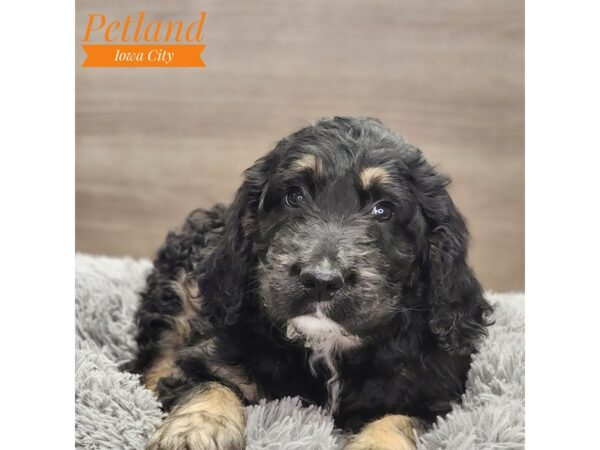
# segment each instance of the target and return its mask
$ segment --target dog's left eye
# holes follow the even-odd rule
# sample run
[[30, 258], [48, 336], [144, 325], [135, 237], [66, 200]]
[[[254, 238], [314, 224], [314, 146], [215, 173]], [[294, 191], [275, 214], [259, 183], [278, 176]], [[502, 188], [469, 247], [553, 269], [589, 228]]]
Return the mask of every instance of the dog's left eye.
[[374, 218], [380, 221], [387, 221], [392, 217], [393, 213], [393, 206], [390, 202], [384, 201], [376, 203], [373, 207], [371, 212]]
[[300, 205], [304, 200], [304, 195], [301, 189], [299, 188], [292, 188], [287, 194], [285, 199], [287, 205], [294, 208], [298, 208]]

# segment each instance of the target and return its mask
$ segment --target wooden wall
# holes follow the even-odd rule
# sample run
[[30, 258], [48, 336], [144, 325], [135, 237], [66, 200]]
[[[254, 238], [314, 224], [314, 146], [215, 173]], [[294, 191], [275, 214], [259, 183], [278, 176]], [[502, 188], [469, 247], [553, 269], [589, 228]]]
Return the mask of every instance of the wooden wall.
[[[192, 208], [230, 201], [244, 169], [271, 148], [278, 139], [314, 119], [334, 115], [374, 115], [423, 150], [431, 162], [453, 177], [452, 195], [469, 222], [472, 233], [471, 262], [486, 288], [497, 290], [524, 289], [524, 4], [515, 0], [420, 0], [408, 1], [386, 0], [220, 1], [146, 0], [135, 2], [108, 0], [77, 0], [76, 133], [76, 250], [113, 255], [152, 256], [168, 229], [177, 226]], [[158, 69], [80, 68], [84, 52], [78, 47], [89, 13], [97, 12], [116, 19], [143, 9], [147, 16], [166, 19], [191, 16], [204, 9], [208, 12], [204, 28], [206, 69]]]

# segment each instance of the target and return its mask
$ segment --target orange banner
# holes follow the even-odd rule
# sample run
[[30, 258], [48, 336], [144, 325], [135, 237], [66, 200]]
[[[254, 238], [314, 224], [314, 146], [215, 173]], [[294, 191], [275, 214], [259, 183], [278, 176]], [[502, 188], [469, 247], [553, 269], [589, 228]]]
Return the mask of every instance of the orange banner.
[[201, 54], [206, 45], [82, 45], [87, 57], [81, 66], [86, 67], [205, 67]]

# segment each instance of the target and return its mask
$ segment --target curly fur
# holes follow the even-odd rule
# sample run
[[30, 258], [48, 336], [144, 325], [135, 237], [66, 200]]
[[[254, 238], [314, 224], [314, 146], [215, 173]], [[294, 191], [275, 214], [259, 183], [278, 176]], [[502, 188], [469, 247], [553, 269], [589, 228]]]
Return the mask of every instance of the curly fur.
[[[428, 422], [447, 413], [463, 392], [471, 357], [488, 324], [486, 317], [492, 310], [483, 297], [481, 287], [466, 262], [468, 238], [465, 222], [445, 190], [450, 180], [436, 172], [419, 151], [373, 118], [337, 118], [320, 120], [280, 141], [275, 149], [246, 171], [244, 181], [231, 205], [191, 212], [180, 232], [170, 233], [157, 255], [138, 313], [138, 355], [128, 368], [144, 376], [161, 376], [156, 390], [167, 411], [199, 384], [215, 380], [231, 388], [248, 404], [260, 398], [271, 399], [299, 395], [309, 403], [328, 406], [338, 426], [355, 431], [368, 422], [387, 414], [403, 414]], [[327, 302], [310, 299], [297, 281], [298, 271], [321, 258], [334, 262], [346, 279], [344, 287]], [[368, 215], [373, 201], [393, 199], [394, 215], [388, 222], [378, 222]], [[305, 187], [307, 206], [291, 210], [282, 202], [291, 183]], [[252, 390], [256, 398], [243, 394]]]

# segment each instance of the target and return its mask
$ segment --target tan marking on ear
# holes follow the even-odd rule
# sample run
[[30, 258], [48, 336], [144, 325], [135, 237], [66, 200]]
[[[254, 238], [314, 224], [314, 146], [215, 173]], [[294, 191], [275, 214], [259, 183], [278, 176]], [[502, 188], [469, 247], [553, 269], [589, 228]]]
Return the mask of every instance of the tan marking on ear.
[[175, 316], [170, 316], [173, 323], [173, 328], [165, 331], [161, 335], [159, 344], [161, 351], [151, 366], [144, 374], [144, 383], [147, 388], [156, 391], [160, 379], [166, 377], [178, 375], [180, 372], [176, 365], [176, 354], [185, 344], [191, 332], [191, 326], [190, 321], [198, 314], [201, 304], [197, 284], [188, 274], [182, 271], [175, 280], [171, 283], [171, 287], [180, 299], [182, 307], [181, 313]]
[[298, 172], [309, 170], [313, 171], [316, 175], [321, 175], [323, 172], [322, 162], [312, 154], [305, 154], [300, 158], [295, 161], [291, 164], [291, 170]]
[[366, 167], [360, 174], [360, 180], [365, 190], [377, 183], [385, 184], [387, 183], [391, 183], [391, 179], [390, 175], [384, 168], [378, 167]]
[[144, 385], [149, 389], [156, 392], [159, 380], [164, 377], [175, 376], [180, 373], [179, 369], [175, 366], [175, 358], [172, 351], [168, 350], [156, 359], [148, 371], [145, 372], [144, 377]]
[[176, 280], [171, 284], [173, 289], [178, 295], [181, 301], [182, 307], [182, 313], [173, 317], [175, 328], [176, 337], [179, 344], [183, 344], [187, 339], [191, 331], [190, 321], [197, 315], [200, 309], [201, 300], [199, 294], [197, 283], [188, 276], [183, 270]]
[[238, 397], [229, 389], [218, 383], [213, 382], [204, 384], [184, 398], [173, 410], [154, 434], [147, 445], [147, 450], [172, 449], [184, 448], [192, 450], [217, 450], [222, 449], [241, 450], [245, 449], [245, 416], [243, 406]]
[[404, 415], [386, 415], [386, 416], [368, 424], [345, 445], [344, 450], [368, 450], [372, 449], [383, 450], [416, 450], [416, 440], [415, 433], [419, 434], [423, 431], [420, 423], [416, 420]]

